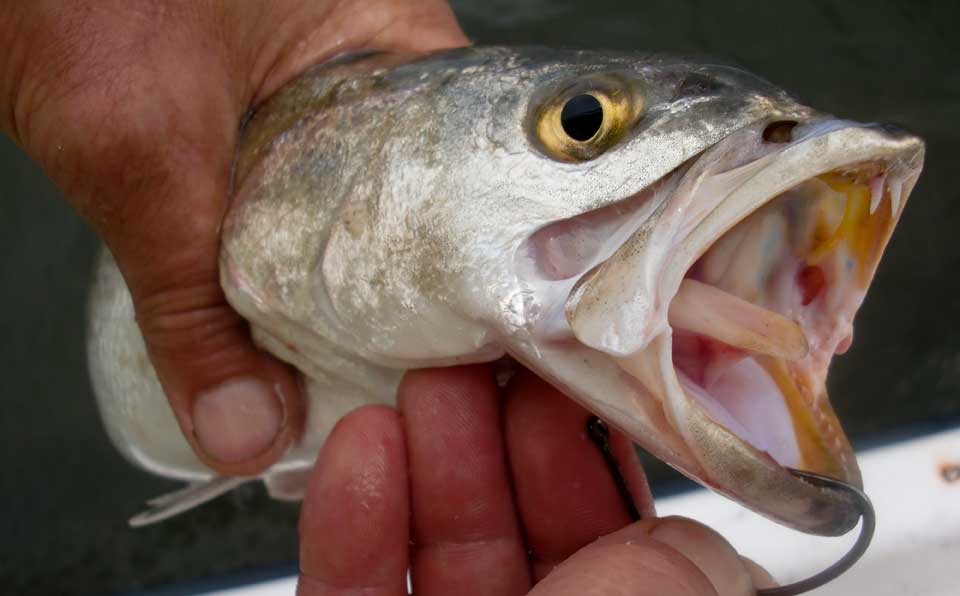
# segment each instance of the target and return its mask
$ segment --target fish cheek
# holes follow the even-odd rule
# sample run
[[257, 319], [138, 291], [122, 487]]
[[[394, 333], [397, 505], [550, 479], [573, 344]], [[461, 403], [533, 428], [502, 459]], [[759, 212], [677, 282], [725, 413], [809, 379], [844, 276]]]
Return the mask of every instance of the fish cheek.
[[466, 318], [458, 310], [463, 301], [459, 288], [463, 285], [463, 275], [448, 247], [431, 227], [406, 227], [410, 222], [391, 222], [375, 217], [367, 220], [365, 229], [359, 230], [359, 218], [343, 218], [333, 226], [317, 271], [323, 282], [315, 285], [314, 292], [324, 292], [314, 298], [319, 302], [328, 301], [334, 326], [344, 331], [341, 347], [372, 357], [380, 364], [405, 367], [443, 366], [457, 363], [492, 359], [500, 355], [491, 348], [490, 330], [486, 325]]

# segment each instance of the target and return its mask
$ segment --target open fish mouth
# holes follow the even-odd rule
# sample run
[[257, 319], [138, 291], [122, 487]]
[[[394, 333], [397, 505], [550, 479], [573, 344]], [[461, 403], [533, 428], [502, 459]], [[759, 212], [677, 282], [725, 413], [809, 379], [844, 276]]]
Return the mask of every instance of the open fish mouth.
[[[922, 165], [923, 145], [919, 139], [891, 129], [836, 120], [767, 122], [741, 130], [690, 161], [652, 187], [611, 206], [539, 229], [521, 253], [533, 263], [536, 292], [563, 300], [562, 307], [545, 308], [533, 335], [533, 349], [555, 363], [544, 374], [662, 459], [694, 479], [780, 522], [814, 534], [841, 534], [856, 524], [858, 513], [844, 495], [813, 486], [789, 473], [790, 467], [826, 475], [859, 487], [862, 483], [855, 456], [826, 395], [827, 370], [834, 355], [846, 351], [852, 339], [852, 322]], [[587, 378], [605, 374], [615, 378], [602, 384]]]

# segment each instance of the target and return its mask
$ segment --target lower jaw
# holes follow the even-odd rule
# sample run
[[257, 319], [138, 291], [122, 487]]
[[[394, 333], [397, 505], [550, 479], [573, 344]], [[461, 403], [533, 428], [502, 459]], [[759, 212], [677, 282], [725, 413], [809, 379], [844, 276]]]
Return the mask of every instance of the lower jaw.
[[[770, 457], [778, 466], [815, 471], [859, 486], [861, 480], [852, 450], [829, 403], [825, 385], [827, 368], [837, 349], [849, 343], [853, 319], [899, 211], [896, 197], [883, 183], [883, 172], [873, 163], [813, 178], [772, 199], [708, 248], [685, 277], [706, 283], [798, 323], [807, 339], [811, 351], [801, 358], [791, 359], [728, 344], [707, 335], [675, 328], [670, 339], [670, 358], [678, 382], [674, 386], [712, 422], [731, 432], [761, 456]], [[772, 219], [788, 225], [787, 238], [775, 239], [775, 247], [762, 235]], [[757, 248], [742, 256], [728, 246], [731, 238], [750, 249], [763, 244], [764, 254]], [[818, 272], [812, 286], [809, 279], [811, 270]]]

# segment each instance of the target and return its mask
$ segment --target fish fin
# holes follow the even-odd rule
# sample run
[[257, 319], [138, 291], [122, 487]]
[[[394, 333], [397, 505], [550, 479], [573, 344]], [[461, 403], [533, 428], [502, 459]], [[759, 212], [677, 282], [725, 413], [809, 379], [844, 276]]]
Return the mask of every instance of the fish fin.
[[136, 528], [159, 522], [201, 505], [229, 491], [252, 479], [250, 478], [226, 477], [216, 477], [208, 481], [194, 482], [183, 488], [148, 500], [149, 509], [135, 515], [127, 521], [130, 526]]

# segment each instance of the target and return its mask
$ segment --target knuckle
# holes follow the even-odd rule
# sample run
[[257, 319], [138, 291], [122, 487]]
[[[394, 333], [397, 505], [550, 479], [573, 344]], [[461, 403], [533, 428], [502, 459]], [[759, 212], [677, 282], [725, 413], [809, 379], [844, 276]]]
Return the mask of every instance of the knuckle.
[[239, 345], [244, 349], [249, 339], [247, 323], [226, 304], [222, 289], [216, 281], [185, 286], [176, 286], [151, 293], [137, 300], [137, 319], [151, 352], [159, 357], [193, 360], [227, 355]]

